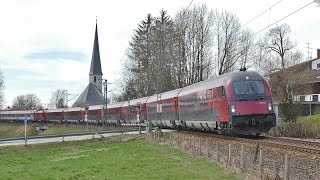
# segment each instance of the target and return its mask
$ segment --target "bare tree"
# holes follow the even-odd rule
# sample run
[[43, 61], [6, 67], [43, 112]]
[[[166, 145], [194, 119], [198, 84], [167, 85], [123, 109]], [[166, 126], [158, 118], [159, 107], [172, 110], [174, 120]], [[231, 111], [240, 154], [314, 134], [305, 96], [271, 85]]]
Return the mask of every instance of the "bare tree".
[[12, 110], [34, 110], [43, 109], [43, 108], [40, 102], [41, 102], [39, 98], [34, 94], [28, 94], [24, 95], [20, 95], [15, 98], [12, 105]]
[[252, 46], [251, 37], [250, 33], [246, 30], [241, 29], [241, 26], [238, 19], [235, 15], [230, 13], [226, 11], [221, 12], [216, 10], [214, 14], [214, 24], [213, 28], [214, 36], [214, 41], [215, 39], [214, 45], [213, 54], [215, 54], [214, 61], [214, 66], [216, 67], [216, 71], [218, 75], [233, 71], [239, 66], [245, 66], [249, 58], [249, 54], [251, 46]]
[[68, 99], [67, 101], [68, 94], [67, 90], [64, 90], [58, 89], [52, 94], [51, 103], [55, 105], [56, 108], [64, 108], [68, 107], [67, 103]]
[[4, 102], [4, 87], [5, 89], [4, 78], [1, 70], [0, 73], [0, 109], [2, 109]]
[[175, 79], [178, 83], [178, 87], [183, 87], [183, 86], [191, 84], [207, 79], [210, 74], [210, 66], [212, 59], [212, 55], [211, 51], [212, 45], [212, 33], [211, 31], [213, 23], [213, 12], [207, 8], [207, 6], [203, 4], [203, 5], [194, 6], [194, 8], [190, 10], [183, 9], [177, 13], [174, 20], [175, 32], [175, 37], [176, 37], [174, 49], [172, 52], [172, 59], [174, 59], [173, 64], [175, 68], [175, 72], [172, 79]]
[[299, 94], [306, 90], [305, 83], [307, 78], [303, 70], [304, 66], [294, 66], [302, 61], [302, 53], [298, 51], [294, 51], [295, 44], [290, 40], [290, 25], [284, 24], [271, 29], [266, 35], [266, 48], [272, 56], [271, 66], [275, 68], [270, 71], [270, 83], [274, 99], [280, 102], [280, 110], [284, 116], [284, 121], [289, 122], [295, 121], [298, 114], [298, 110], [294, 102], [294, 96]]
[[[287, 122], [294, 122], [299, 114], [299, 109], [300, 107], [296, 104], [294, 104], [294, 96], [305, 92], [308, 88], [305, 83], [307, 79], [306, 74], [301, 72], [304, 72], [304, 66], [296, 66], [289, 68], [276, 72], [271, 75], [270, 83], [273, 96], [274, 99], [279, 101], [280, 103], [280, 110], [284, 117], [284, 121]], [[297, 56], [295, 57], [293, 56], [289, 58], [301, 58]], [[296, 59], [289, 59], [292, 61], [296, 61]]]
[[287, 24], [283, 24], [274, 28], [270, 29], [267, 35], [269, 37], [268, 48], [272, 51], [276, 52], [280, 57], [281, 63], [281, 69], [283, 69], [286, 67], [287, 67], [285, 63], [286, 62], [285, 57], [287, 51], [289, 51], [295, 47], [294, 43], [291, 41], [289, 35], [291, 31], [290, 28], [291, 27]]

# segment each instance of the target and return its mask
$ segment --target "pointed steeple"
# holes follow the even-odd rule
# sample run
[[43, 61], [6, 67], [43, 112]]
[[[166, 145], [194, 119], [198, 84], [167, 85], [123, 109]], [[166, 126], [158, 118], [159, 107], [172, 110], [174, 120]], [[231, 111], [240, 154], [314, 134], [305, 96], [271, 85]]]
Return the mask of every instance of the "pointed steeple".
[[92, 54], [91, 65], [89, 73], [89, 75], [104, 75], [102, 74], [101, 65], [100, 57], [99, 46], [98, 37], [97, 20], [96, 23], [95, 34], [93, 50]]
[[97, 22], [96, 22], [94, 43], [91, 62], [91, 65], [89, 73], [89, 83], [88, 85], [81, 94], [73, 105], [73, 107], [83, 107], [87, 105], [99, 105], [104, 103], [104, 98], [102, 92], [102, 75], [100, 56], [98, 39]]

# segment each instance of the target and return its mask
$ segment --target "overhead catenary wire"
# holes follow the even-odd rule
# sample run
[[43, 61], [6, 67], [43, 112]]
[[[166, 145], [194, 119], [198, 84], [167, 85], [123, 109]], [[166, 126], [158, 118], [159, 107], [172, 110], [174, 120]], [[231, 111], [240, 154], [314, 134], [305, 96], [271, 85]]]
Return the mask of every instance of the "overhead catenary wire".
[[292, 12], [280, 19], [274, 22], [258, 31], [251, 36], [254, 36], [258, 34], [271, 26], [272, 26], [283, 20], [296, 13], [305, 8], [315, 2], [313, 1], [310, 2], [303, 6]]
[[283, 0], [280, 0], [274, 4], [264, 11], [250, 20], [240, 27], [241, 28], [247, 25], [262, 15], [269, 11], [275, 6], [281, 2]]
[[[308, 3], [294, 11], [283, 17], [276, 21], [261, 29], [255, 33], [250, 35], [249, 34], [249, 38], [250, 38], [258, 34], [271, 26], [272, 26], [281, 21], [296, 13], [312, 4], [312, 3], [316, 3], [316, 1], [312, 1]], [[240, 43], [247, 40], [248, 39], [244, 39], [239, 42]], [[244, 26], [242, 26], [238, 29], [240, 29]], [[209, 64], [211, 65], [214, 63]], [[275, 5], [278, 3], [274, 4]]]

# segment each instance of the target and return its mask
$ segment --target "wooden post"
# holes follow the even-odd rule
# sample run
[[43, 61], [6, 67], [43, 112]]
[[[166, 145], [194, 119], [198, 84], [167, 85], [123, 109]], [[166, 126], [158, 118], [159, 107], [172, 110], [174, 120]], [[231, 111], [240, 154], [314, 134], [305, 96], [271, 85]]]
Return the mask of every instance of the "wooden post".
[[208, 161], [210, 156], [209, 153], [209, 146], [208, 139], [206, 139], [206, 145], [207, 151], [207, 155]]
[[162, 134], [163, 137], [162, 137], [164, 144], [166, 139], [165, 138], [165, 133]]
[[192, 143], [193, 141], [192, 145], [193, 143], [192, 154], [196, 153], [195, 152], [195, 137], [192, 137]]
[[201, 156], [201, 138], [199, 136], [199, 145], [198, 143], [199, 151], [199, 156]]
[[244, 169], [244, 145], [241, 146], [240, 159], [240, 167], [243, 171]]
[[273, 163], [273, 167], [274, 177], [276, 178], [277, 177], [277, 173], [276, 164], [274, 160], [271, 162]]
[[228, 164], [230, 167], [231, 163], [231, 152], [232, 148], [231, 150], [232, 146], [230, 143], [228, 146], [229, 147], [228, 150], [229, 148], [228, 153], [229, 151], [228, 156]]
[[219, 144], [217, 141], [216, 146], [216, 150], [217, 148], [216, 153], [216, 157], [218, 163], [220, 159], [219, 155], [220, 147], [219, 149]]
[[178, 132], [177, 141], [177, 145], [179, 149], [179, 134]]
[[260, 148], [259, 162], [259, 176], [262, 180], [263, 168], [262, 170], [263, 166], [263, 152]]
[[289, 180], [289, 175], [290, 177], [289, 172], [289, 161], [288, 163], [289, 159], [288, 161], [288, 156], [286, 153], [285, 158], [285, 167], [284, 172], [285, 170], [284, 175], [284, 180]]

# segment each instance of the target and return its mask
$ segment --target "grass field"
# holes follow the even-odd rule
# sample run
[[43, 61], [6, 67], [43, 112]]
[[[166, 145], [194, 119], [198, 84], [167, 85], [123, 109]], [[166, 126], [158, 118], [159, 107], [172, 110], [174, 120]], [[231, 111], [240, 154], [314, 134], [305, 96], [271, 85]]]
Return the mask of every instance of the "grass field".
[[86, 141], [81, 141], [41, 144], [37, 145], [8, 147], [0, 149], [1, 164], [0, 165], [0, 179], [184, 179], [237, 179], [234, 175], [228, 172], [226, 173], [223, 169], [212, 163], [209, 163], [204, 160], [198, 159], [166, 145], [152, 144], [146, 141], [115, 142], [111, 143], [104, 140], [88, 140]]
[[[22, 124], [11, 124], [13, 125], [0, 124], [0, 138], [20, 137], [24, 136], [25, 132], [25, 126]], [[27, 135], [29, 136], [33, 135], [37, 135], [37, 131], [35, 127], [33, 126], [27, 126]]]
[[298, 120], [298, 122], [306, 122], [304, 121], [312, 122], [316, 122], [320, 123], [320, 114], [317, 114], [308, 116], [303, 117], [299, 117]]
[[[77, 127], [71, 126], [55, 125], [51, 126], [46, 130], [39, 134], [37, 130], [36, 129], [36, 125], [34, 124], [28, 124], [27, 129], [27, 135], [29, 136], [42, 135], [59, 134], [63, 134], [82, 132], [90, 132], [94, 131], [94, 133], [97, 129], [97, 127], [95, 126], [86, 126], [88, 127], [82, 126]], [[17, 124], [11, 123], [13, 124], [0, 124], [0, 138], [5, 138], [20, 137], [24, 136], [24, 128], [25, 128], [23, 124]]]

